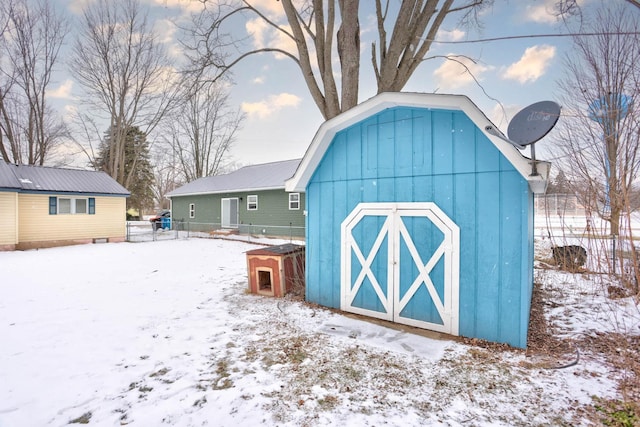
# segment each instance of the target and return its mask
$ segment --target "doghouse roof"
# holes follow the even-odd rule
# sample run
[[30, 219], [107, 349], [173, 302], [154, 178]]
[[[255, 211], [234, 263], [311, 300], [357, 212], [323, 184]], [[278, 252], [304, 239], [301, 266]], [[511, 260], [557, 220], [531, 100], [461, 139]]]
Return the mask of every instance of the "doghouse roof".
[[365, 119], [386, 109], [397, 107], [410, 107], [432, 109], [460, 110], [465, 113], [506, 158], [512, 163], [515, 168], [529, 183], [531, 190], [535, 193], [544, 193], [550, 165], [548, 162], [537, 162], [538, 175], [531, 175], [532, 167], [531, 160], [523, 155], [517, 148], [496, 136], [487, 133], [485, 129], [488, 125], [497, 128], [470, 99], [463, 95], [386, 92], [377, 95], [349, 110], [323, 123], [319, 128], [292, 178], [286, 180], [286, 191], [305, 191], [307, 185], [312, 176], [337, 133]]

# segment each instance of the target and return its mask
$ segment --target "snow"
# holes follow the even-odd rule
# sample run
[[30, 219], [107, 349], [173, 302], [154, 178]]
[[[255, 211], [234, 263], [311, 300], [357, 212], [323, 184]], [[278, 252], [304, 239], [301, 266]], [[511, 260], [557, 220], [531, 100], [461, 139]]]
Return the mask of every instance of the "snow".
[[[599, 357], [584, 357], [578, 365], [565, 369], [545, 369], [520, 350], [495, 351], [431, 334], [414, 333], [411, 328], [392, 327], [307, 304], [291, 298], [278, 299], [248, 294], [245, 251], [257, 248], [257, 242], [191, 238], [139, 243], [95, 244], [0, 254], [0, 427], [29, 426], [63, 426], [73, 421], [98, 426], [229, 426], [280, 425], [284, 426], [365, 425], [372, 426], [586, 424], [574, 409], [592, 403], [592, 396], [617, 397], [616, 380]], [[548, 271], [546, 283], [562, 285], [549, 290], [560, 293], [549, 316], [566, 337], [619, 327], [607, 316], [624, 312], [625, 328], [636, 331], [640, 322], [637, 306], [627, 299], [616, 304], [599, 295], [585, 276]]]

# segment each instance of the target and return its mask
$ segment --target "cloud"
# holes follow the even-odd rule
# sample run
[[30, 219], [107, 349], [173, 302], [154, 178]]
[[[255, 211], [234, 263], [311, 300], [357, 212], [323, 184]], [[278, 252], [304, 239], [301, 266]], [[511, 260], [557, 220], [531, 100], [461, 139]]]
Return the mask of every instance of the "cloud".
[[175, 24], [171, 20], [165, 19], [161, 19], [156, 21], [155, 21], [154, 25], [156, 34], [158, 35], [158, 41], [161, 43], [172, 43], [174, 40], [174, 36], [176, 32], [177, 28]]
[[68, 122], [71, 122], [78, 114], [78, 109], [76, 105], [72, 105], [68, 104], [62, 108], [62, 115], [64, 120]]
[[[544, 24], [553, 24], [558, 22], [560, 18], [557, 14], [557, 0], [544, 0], [543, 2], [527, 6], [524, 11], [525, 19], [527, 21]], [[584, 5], [584, 0], [576, 0], [577, 5], [580, 6]]]
[[71, 92], [73, 85], [73, 80], [67, 79], [57, 88], [50, 90], [49, 89], [46, 93], [47, 98], [72, 99]]
[[187, 13], [196, 13], [201, 11], [205, 6], [205, 2], [197, 0], [146, 0], [147, 3], [153, 6], [161, 6], [167, 8], [175, 9], [179, 9]]
[[551, 61], [555, 56], [556, 50], [555, 46], [543, 45], [527, 48], [519, 61], [509, 66], [503, 74], [502, 78], [510, 80], [515, 80], [522, 84], [535, 81], [542, 76], [548, 67]]
[[538, 23], [551, 24], [557, 22], [558, 18], [555, 14], [554, 11], [556, 0], [545, 0], [544, 2], [533, 5], [528, 5], [525, 9], [525, 20]]
[[[271, 48], [277, 48], [293, 54], [297, 51], [297, 48], [294, 40], [286, 35], [281, 31], [275, 29], [261, 18], [255, 18], [257, 19], [250, 20], [245, 24], [246, 32], [252, 37], [254, 49]], [[290, 32], [290, 26], [286, 25], [281, 25], [281, 28]], [[276, 59], [283, 59], [285, 56], [281, 54], [275, 54]]]
[[463, 39], [466, 34], [465, 32], [458, 29], [455, 29], [450, 31], [440, 29], [437, 33], [436, 39], [440, 41], [458, 41]]
[[261, 76], [253, 79], [252, 82], [254, 84], [263, 84], [265, 80], [265, 78]]
[[167, 53], [174, 58], [182, 58], [184, 55], [184, 47], [174, 39], [177, 31], [177, 26], [172, 20], [166, 19], [161, 19], [154, 22], [154, 33], [158, 36], [157, 41], [165, 45]]
[[76, 14], [81, 14], [85, 7], [89, 5], [90, 4], [94, 3], [95, 0], [71, 0], [68, 5], [69, 10], [73, 13]]
[[269, 96], [267, 100], [253, 103], [243, 102], [241, 105], [242, 110], [250, 117], [256, 117], [259, 119], [264, 119], [285, 108], [298, 106], [301, 102], [301, 98], [295, 95], [287, 93], [281, 93], [281, 94]]
[[283, 9], [279, 1], [269, 0], [252, 0], [248, 2], [258, 10], [271, 19], [281, 18], [285, 16]]
[[442, 65], [435, 70], [433, 74], [436, 80], [437, 87], [440, 89], [457, 89], [472, 83], [476, 80], [481, 80], [481, 74], [494, 68], [492, 67], [478, 63], [474, 63], [470, 58], [458, 56], [449, 53], [449, 56], [456, 60], [445, 60]]

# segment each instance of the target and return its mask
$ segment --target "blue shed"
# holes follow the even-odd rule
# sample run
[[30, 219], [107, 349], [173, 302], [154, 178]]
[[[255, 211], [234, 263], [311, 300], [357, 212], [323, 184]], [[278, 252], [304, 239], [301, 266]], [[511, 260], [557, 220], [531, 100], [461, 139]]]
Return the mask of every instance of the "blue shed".
[[526, 347], [533, 278], [533, 193], [544, 193], [550, 164], [538, 161], [538, 175], [532, 175], [531, 161], [512, 145], [486, 132], [485, 127], [492, 124], [468, 97], [457, 95], [405, 93], [382, 93], [321, 125], [295, 174], [286, 184], [286, 191], [305, 191], [307, 201], [306, 300], [321, 305], [450, 334], [506, 343], [518, 347]]

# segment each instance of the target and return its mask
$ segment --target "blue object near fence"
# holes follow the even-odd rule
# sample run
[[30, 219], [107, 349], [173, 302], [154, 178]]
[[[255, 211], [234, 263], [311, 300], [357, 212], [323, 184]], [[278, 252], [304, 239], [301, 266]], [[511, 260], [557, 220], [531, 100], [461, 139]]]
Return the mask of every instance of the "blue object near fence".
[[170, 229], [171, 227], [171, 219], [167, 217], [163, 217], [161, 221], [161, 227], [164, 229]]

